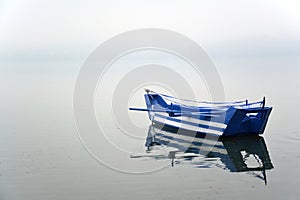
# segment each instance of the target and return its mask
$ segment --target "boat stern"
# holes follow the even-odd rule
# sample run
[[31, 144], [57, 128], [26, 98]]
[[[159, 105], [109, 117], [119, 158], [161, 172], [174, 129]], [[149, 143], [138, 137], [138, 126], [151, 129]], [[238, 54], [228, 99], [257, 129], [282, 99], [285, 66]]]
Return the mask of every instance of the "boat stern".
[[240, 135], [250, 135], [255, 134], [255, 135], [259, 134], [263, 134], [264, 131], [268, 120], [268, 118], [272, 110], [272, 107], [249, 108], [236, 108], [232, 107], [227, 111], [226, 122], [227, 126], [225, 130], [224, 131], [223, 136]]

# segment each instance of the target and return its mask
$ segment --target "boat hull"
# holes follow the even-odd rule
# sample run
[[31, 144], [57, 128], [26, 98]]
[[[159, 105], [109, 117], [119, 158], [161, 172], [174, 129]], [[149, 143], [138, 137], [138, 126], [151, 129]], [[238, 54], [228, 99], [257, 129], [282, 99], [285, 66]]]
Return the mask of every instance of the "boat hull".
[[[211, 134], [221, 136], [257, 135], [263, 134], [270, 114], [272, 110], [272, 107], [261, 106], [253, 107], [230, 106], [226, 109], [224, 109], [216, 114], [214, 111], [210, 110], [210, 115], [201, 113], [207, 113], [208, 108], [197, 107], [197, 114], [192, 114], [196, 107], [191, 107], [169, 104], [159, 95], [155, 94], [145, 94], [145, 99], [148, 111], [149, 118], [153, 123], [166, 128], [187, 130], [195, 132], [198, 134]], [[162, 108], [166, 110], [166, 112], [161, 112]]]

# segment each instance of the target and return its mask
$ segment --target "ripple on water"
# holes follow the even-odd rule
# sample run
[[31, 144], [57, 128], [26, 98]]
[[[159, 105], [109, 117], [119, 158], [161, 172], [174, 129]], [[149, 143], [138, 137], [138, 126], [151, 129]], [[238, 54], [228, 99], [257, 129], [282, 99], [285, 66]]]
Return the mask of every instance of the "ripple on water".
[[286, 133], [286, 138], [287, 138], [289, 142], [295, 142], [299, 144], [300, 140], [300, 130], [296, 130], [292, 131]]

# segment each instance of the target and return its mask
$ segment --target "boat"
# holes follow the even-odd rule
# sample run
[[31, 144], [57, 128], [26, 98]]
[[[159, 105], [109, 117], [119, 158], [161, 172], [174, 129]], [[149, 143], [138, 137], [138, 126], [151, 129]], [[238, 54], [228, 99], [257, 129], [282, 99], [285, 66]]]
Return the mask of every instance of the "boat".
[[[265, 96], [262, 101], [250, 102], [247, 100], [231, 102], [216, 102], [196, 101], [185, 99], [181, 99], [147, 89], [146, 88], [144, 96], [146, 104], [146, 108], [138, 108], [130, 107], [129, 110], [134, 111], [141, 111], [148, 112], [148, 116], [152, 123], [164, 127], [180, 130], [188, 130], [196, 132], [198, 134], [212, 134], [220, 136], [256, 135], [263, 134], [270, 114], [272, 110], [272, 106], [266, 106], [266, 101]], [[193, 103], [198, 105], [187, 105]]]

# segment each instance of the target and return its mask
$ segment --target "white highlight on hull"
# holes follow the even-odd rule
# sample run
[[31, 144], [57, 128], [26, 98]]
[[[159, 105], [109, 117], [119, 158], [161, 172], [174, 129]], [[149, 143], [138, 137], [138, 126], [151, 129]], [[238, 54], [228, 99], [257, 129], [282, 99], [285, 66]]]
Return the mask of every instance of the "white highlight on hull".
[[203, 120], [190, 117], [182, 116], [180, 117], [182, 121], [186, 121], [194, 123], [201, 124], [209, 126], [218, 127], [216, 128], [221, 128], [225, 129], [227, 126], [226, 124], [215, 122]]
[[[154, 115], [153, 120], [154, 122], [158, 122], [164, 124], [165, 124], [176, 127], [189, 130], [194, 131], [205, 133], [214, 134], [220, 136], [224, 133], [222, 131], [212, 130], [208, 128], [204, 128], [196, 126], [191, 125], [189, 124], [185, 124], [184, 121], [180, 122], [177, 122], [169, 119], [169, 117], [166, 117], [166, 118], [156, 115]], [[175, 118], [181, 120], [183, 120], [180, 118]], [[196, 122], [196, 123], [201, 124], [201, 123]]]

